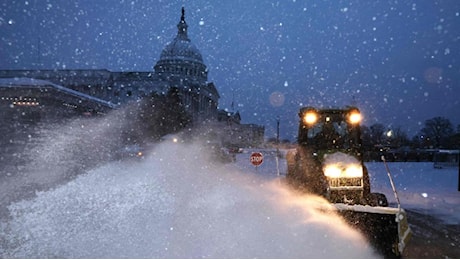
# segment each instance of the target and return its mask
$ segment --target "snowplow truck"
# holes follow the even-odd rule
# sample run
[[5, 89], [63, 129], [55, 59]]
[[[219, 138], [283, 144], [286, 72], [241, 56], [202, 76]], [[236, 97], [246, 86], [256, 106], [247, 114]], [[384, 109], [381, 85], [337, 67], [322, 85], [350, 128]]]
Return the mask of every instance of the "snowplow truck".
[[316, 109], [312, 107], [305, 107], [300, 109], [297, 148], [289, 151], [286, 156], [288, 169], [286, 175], [286, 182], [298, 190], [322, 196], [330, 202], [335, 210], [344, 220], [363, 234], [379, 254], [386, 258], [397, 258], [402, 257], [403, 251], [411, 236], [411, 232], [408, 225], [406, 213], [399, 204], [397, 208], [389, 207], [387, 197], [381, 193], [372, 193], [371, 188], [369, 174], [363, 160], [360, 122], [361, 114], [357, 107], [347, 107], [343, 109]]

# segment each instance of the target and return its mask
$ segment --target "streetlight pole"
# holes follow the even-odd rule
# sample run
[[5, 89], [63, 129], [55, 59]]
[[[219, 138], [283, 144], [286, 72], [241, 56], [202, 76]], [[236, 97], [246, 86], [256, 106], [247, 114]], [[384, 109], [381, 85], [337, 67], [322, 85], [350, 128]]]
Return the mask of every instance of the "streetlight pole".
[[276, 139], [277, 141], [277, 145], [279, 145], [280, 141], [279, 139], [280, 129], [279, 130], [280, 126], [280, 119], [278, 115], [277, 118], [277, 139]]
[[280, 119], [278, 115], [276, 119], [277, 125], [277, 130], [276, 147], [276, 157], [277, 171], [277, 175], [280, 176], [279, 163], [279, 143], [280, 145], [279, 137], [279, 133]]

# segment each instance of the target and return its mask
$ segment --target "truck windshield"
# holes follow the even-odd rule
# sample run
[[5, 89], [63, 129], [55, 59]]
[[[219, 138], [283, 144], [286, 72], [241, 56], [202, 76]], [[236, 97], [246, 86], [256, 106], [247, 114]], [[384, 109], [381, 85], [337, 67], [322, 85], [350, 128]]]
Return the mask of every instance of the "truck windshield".
[[322, 122], [314, 125], [312, 128], [308, 129], [308, 139], [310, 143], [314, 145], [319, 149], [346, 149], [350, 148], [350, 144], [351, 138], [350, 133], [348, 130], [347, 123], [344, 121], [335, 121], [333, 122]]

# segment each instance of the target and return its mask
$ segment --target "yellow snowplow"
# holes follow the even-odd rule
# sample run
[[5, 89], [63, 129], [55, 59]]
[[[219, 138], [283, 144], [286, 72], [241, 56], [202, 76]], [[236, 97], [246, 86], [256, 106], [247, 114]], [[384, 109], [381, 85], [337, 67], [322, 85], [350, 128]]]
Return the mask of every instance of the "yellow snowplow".
[[359, 109], [355, 107], [347, 107], [343, 109], [317, 109], [310, 107], [300, 108], [299, 116], [300, 120], [299, 127], [297, 148], [288, 152], [286, 157], [288, 165], [286, 179], [289, 184], [297, 189], [322, 196], [328, 200], [342, 217], [353, 227], [360, 231], [368, 240], [378, 253], [387, 258], [400, 257], [411, 237], [411, 231], [408, 224], [406, 212], [401, 208], [388, 167], [387, 172], [398, 203], [398, 208], [389, 207], [385, 194], [371, 192], [369, 174], [363, 161], [360, 123], [361, 117]]

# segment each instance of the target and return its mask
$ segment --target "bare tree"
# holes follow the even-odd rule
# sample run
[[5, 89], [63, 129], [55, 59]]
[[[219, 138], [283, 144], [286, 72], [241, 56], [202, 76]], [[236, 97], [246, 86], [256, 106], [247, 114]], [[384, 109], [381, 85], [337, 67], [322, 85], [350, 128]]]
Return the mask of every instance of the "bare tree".
[[396, 127], [390, 131], [391, 134], [386, 137], [388, 143], [393, 147], [401, 147], [409, 144], [409, 139], [407, 135], [401, 128], [402, 127]]
[[370, 131], [369, 127], [365, 126], [366, 125], [361, 125], [361, 136], [362, 142], [364, 149], [368, 150], [372, 149], [373, 145], [371, 138]]
[[369, 131], [370, 129], [370, 137], [371, 141], [374, 145], [378, 144], [382, 144], [383, 138], [385, 131], [385, 126], [377, 123], [370, 126]]
[[439, 148], [447, 146], [448, 139], [454, 134], [452, 123], [447, 119], [443, 117], [434, 117], [434, 118], [426, 120], [424, 128], [421, 129], [421, 133], [424, 137], [424, 139], [430, 141], [429, 143], [435, 148]]

